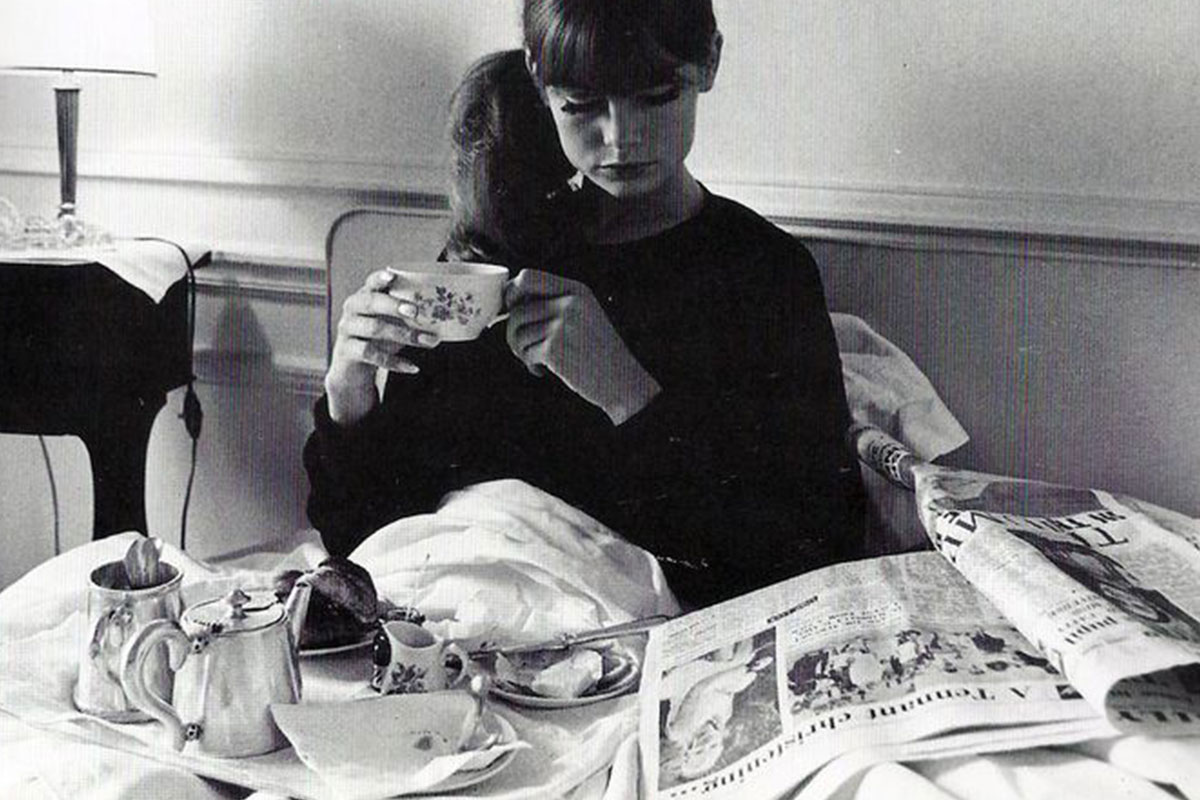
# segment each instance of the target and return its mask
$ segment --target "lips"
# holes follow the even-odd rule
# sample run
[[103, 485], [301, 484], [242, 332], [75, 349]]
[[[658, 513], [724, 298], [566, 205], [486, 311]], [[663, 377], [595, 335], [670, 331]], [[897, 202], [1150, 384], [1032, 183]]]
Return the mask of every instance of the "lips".
[[654, 162], [625, 162], [621, 163], [611, 163], [602, 165], [597, 169], [601, 173], [612, 178], [626, 179], [636, 177], [642, 174], [650, 169], [654, 166]]

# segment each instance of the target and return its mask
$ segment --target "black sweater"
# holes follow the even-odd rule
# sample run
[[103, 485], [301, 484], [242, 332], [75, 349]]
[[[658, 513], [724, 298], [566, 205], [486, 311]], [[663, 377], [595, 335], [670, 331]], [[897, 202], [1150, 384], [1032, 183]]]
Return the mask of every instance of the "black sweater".
[[503, 325], [496, 325], [475, 342], [446, 344], [429, 351], [410, 351], [421, 373], [391, 376], [381, 405], [350, 429], [333, 425], [323, 397], [315, 409], [316, 427], [304, 450], [311, 487], [308, 515], [332, 552], [345, 554], [379, 527], [401, 516], [431, 512], [445, 492], [487, 479], [520, 478], [571, 503], [659, 557], [672, 587], [684, 602], [700, 606], [836, 561], [861, 554], [861, 488], [856, 464], [843, 439], [849, 422], [839, 357], [816, 266], [807, 250], [791, 236], [737, 203], [709, 194], [700, 214], [659, 235], [632, 243], [589, 247], [553, 268], [590, 286], [629, 349], [663, 389], [649, 405], [619, 427], [551, 375], [536, 377], [508, 350]]

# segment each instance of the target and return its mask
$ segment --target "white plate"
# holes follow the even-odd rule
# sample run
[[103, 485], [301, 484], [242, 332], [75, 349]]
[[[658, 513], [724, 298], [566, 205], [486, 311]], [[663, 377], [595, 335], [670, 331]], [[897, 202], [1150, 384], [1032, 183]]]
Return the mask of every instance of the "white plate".
[[575, 697], [562, 698], [539, 695], [509, 682], [496, 680], [491, 687], [491, 694], [513, 705], [544, 709], [556, 709], [577, 707], [613, 698], [624, 694], [637, 687], [640, 671], [636, 658], [623, 650], [613, 649], [605, 652], [604, 656], [615, 662], [588, 693]]
[[374, 637], [374, 630], [365, 634], [360, 640], [344, 644], [317, 648], [303, 647], [299, 648], [299, 657], [304, 658], [325, 656], [362, 649], [371, 645]]
[[[397, 741], [407, 742], [418, 734], [435, 734], [447, 743], [457, 739], [463, 719], [476, 702], [466, 691], [448, 691], [418, 694], [400, 694], [344, 701], [270, 705], [274, 720], [307, 766], [320, 775], [324, 775], [335, 788], [343, 776], [362, 776], [358, 790], [369, 790], [382, 796], [401, 791], [413, 773], [423, 768], [434, 756], [417, 748], [396, 748]], [[491, 706], [484, 710], [484, 728], [497, 734], [508, 749], [497, 752], [478, 751], [459, 761], [459, 769], [436, 784], [408, 791], [403, 794], [424, 794], [449, 792], [485, 781], [507, 767], [518, 750], [526, 748], [510, 721]], [[485, 766], [467, 770], [462, 767], [481, 763]], [[359, 779], [350, 777], [351, 784]]]
[[[518, 750], [507, 750], [486, 766], [478, 769], [460, 770], [441, 782], [421, 792], [413, 793], [414, 796], [443, 793], [475, 785], [489, 779], [507, 767], [516, 756]], [[487, 709], [488, 722], [498, 728], [500, 732], [499, 742], [511, 742], [517, 739], [516, 731], [507, 719], [493, 710]]]

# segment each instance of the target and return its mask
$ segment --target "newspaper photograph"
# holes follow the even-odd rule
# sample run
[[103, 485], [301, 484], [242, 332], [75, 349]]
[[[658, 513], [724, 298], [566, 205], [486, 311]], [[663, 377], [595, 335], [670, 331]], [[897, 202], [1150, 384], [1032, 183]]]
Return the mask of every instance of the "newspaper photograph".
[[918, 464], [914, 471], [918, 505], [924, 523], [937, 549], [1013, 623], [1080, 692], [1122, 732], [1179, 735], [1200, 733], [1200, 530], [1187, 518], [1134, 499], [1102, 492]]
[[1052, 723], [1065, 723], [1058, 741], [1077, 741], [1084, 729], [1097, 736], [1099, 716], [1047, 658], [937, 552], [925, 552], [830, 566], [669, 621], [650, 632], [641, 691], [641, 743], [648, 797], [774, 797], [790, 791], [832, 758], [857, 748], [888, 746], [888, 753], [903, 752], [903, 744], [970, 729], [1008, 727], [1014, 739], [1023, 725], [1053, 740]]

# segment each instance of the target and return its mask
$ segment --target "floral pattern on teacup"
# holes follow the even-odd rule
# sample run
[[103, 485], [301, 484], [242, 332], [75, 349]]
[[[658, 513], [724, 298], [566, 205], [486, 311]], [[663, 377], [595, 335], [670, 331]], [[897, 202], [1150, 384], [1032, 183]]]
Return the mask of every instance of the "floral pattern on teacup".
[[432, 297], [418, 291], [414, 294], [413, 301], [417, 308], [416, 317], [419, 321], [424, 315], [437, 322], [455, 321], [460, 325], [465, 326], [482, 313], [482, 309], [470, 292], [460, 294], [441, 285], [436, 285]]

